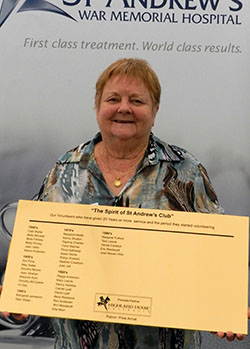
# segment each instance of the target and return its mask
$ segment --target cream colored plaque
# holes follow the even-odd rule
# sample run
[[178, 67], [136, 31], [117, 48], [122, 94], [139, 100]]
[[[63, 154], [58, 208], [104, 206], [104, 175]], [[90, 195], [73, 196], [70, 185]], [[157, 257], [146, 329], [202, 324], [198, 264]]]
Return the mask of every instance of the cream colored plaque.
[[0, 310], [46, 316], [154, 326], [219, 331], [230, 331], [247, 334], [248, 269], [248, 218], [235, 216], [104, 206], [26, 201], [20, 201], [18, 207], [0, 303]]

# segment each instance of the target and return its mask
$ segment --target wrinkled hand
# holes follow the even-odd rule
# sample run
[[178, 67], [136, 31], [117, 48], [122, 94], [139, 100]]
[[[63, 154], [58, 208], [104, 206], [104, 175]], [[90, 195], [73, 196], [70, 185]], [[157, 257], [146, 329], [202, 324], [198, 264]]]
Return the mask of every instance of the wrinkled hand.
[[[220, 338], [225, 338], [229, 341], [233, 341], [236, 338], [240, 341], [244, 339], [245, 337], [245, 335], [241, 334], [236, 334], [230, 331], [226, 332], [227, 333], [223, 332], [212, 332], [212, 334], [218, 334], [216, 335]], [[248, 319], [250, 319], [250, 307], [248, 307]]]
[[[13, 318], [18, 321], [25, 321], [27, 319], [28, 315], [24, 314], [12, 314], [14, 313], [10, 314], [9, 312], [3, 311], [5, 312], [0, 312], [0, 315], [3, 317], [10, 317], [11, 314]], [[0, 295], [2, 291], [2, 286], [0, 284]]]

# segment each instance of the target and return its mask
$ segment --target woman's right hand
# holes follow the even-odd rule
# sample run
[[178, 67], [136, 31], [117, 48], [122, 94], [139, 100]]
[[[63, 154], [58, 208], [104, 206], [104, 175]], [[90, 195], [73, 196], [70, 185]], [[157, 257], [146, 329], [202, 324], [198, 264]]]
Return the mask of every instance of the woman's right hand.
[[[15, 314], [17, 313], [13, 314], [15, 313], [10, 314], [9, 312], [5, 311], [3, 312], [1, 312], [0, 315], [3, 317], [9, 317], [10, 315], [17, 321], [25, 321], [27, 319], [28, 315], [26, 314]], [[1, 296], [2, 289], [2, 285], [0, 285], [0, 294]]]

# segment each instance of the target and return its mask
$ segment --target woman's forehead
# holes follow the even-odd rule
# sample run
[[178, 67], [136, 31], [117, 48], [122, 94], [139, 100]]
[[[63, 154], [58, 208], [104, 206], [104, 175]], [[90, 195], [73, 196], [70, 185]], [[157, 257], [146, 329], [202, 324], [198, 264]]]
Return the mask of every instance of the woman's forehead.
[[149, 92], [144, 83], [140, 78], [135, 76], [129, 75], [122, 74], [124, 75], [122, 75], [118, 74], [120, 75], [115, 75], [110, 78], [107, 82], [104, 87], [104, 91], [115, 90], [119, 90], [126, 89], [132, 91], [132, 90], [136, 90], [141, 93], [149, 93]]

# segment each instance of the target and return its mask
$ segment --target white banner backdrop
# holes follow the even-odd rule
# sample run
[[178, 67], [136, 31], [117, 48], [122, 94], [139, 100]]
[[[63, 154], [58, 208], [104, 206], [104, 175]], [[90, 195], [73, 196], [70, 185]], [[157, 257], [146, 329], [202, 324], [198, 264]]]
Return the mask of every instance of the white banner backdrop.
[[22, 198], [30, 198], [37, 191], [44, 176], [58, 156], [66, 150], [90, 138], [97, 131], [93, 102], [95, 81], [100, 72], [113, 61], [121, 57], [142, 57], [148, 60], [159, 76], [163, 91], [161, 105], [154, 133], [170, 143], [180, 145], [194, 153], [207, 167], [221, 202], [227, 213], [248, 215], [250, 206], [249, 119], [250, 102], [249, 95], [250, 73], [248, 40], [250, 27], [249, 16], [249, 2], [237, 0], [74, 0], [62, 1], [2, 0], [0, 14], [0, 85], [1, 89], [0, 100], [1, 123], [0, 154], [1, 166], [0, 205]]
[[[97, 132], [93, 99], [96, 79], [105, 67], [120, 57], [144, 57], [158, 74], [162, 87], [162, 100], [153, 132], [167, 142], [184, 147], [196, 155], [207, 168], [221, 203], [227, 213], [238, 215], [249, 215], [250, 199], [250, 163], [249, 159], [250, 141], [249, 133], [250, 129], [250, 67], [249, 62], [250, 2], [245, 0], [35, 0], [0, 0], [0, 203], [0, 207], [21, 198], [29, 199], [38, 191], [44, 177], [61, 153], [89, 139]], [[6, 239], [0, 237], [0, 253], [4, 260], [7, 254]], [[0, 259], [0, 277], [4, 261]], [[44, 336], [50, 336], [45, 324]], [[36, 320], [31, 319], [28, 330]]]

